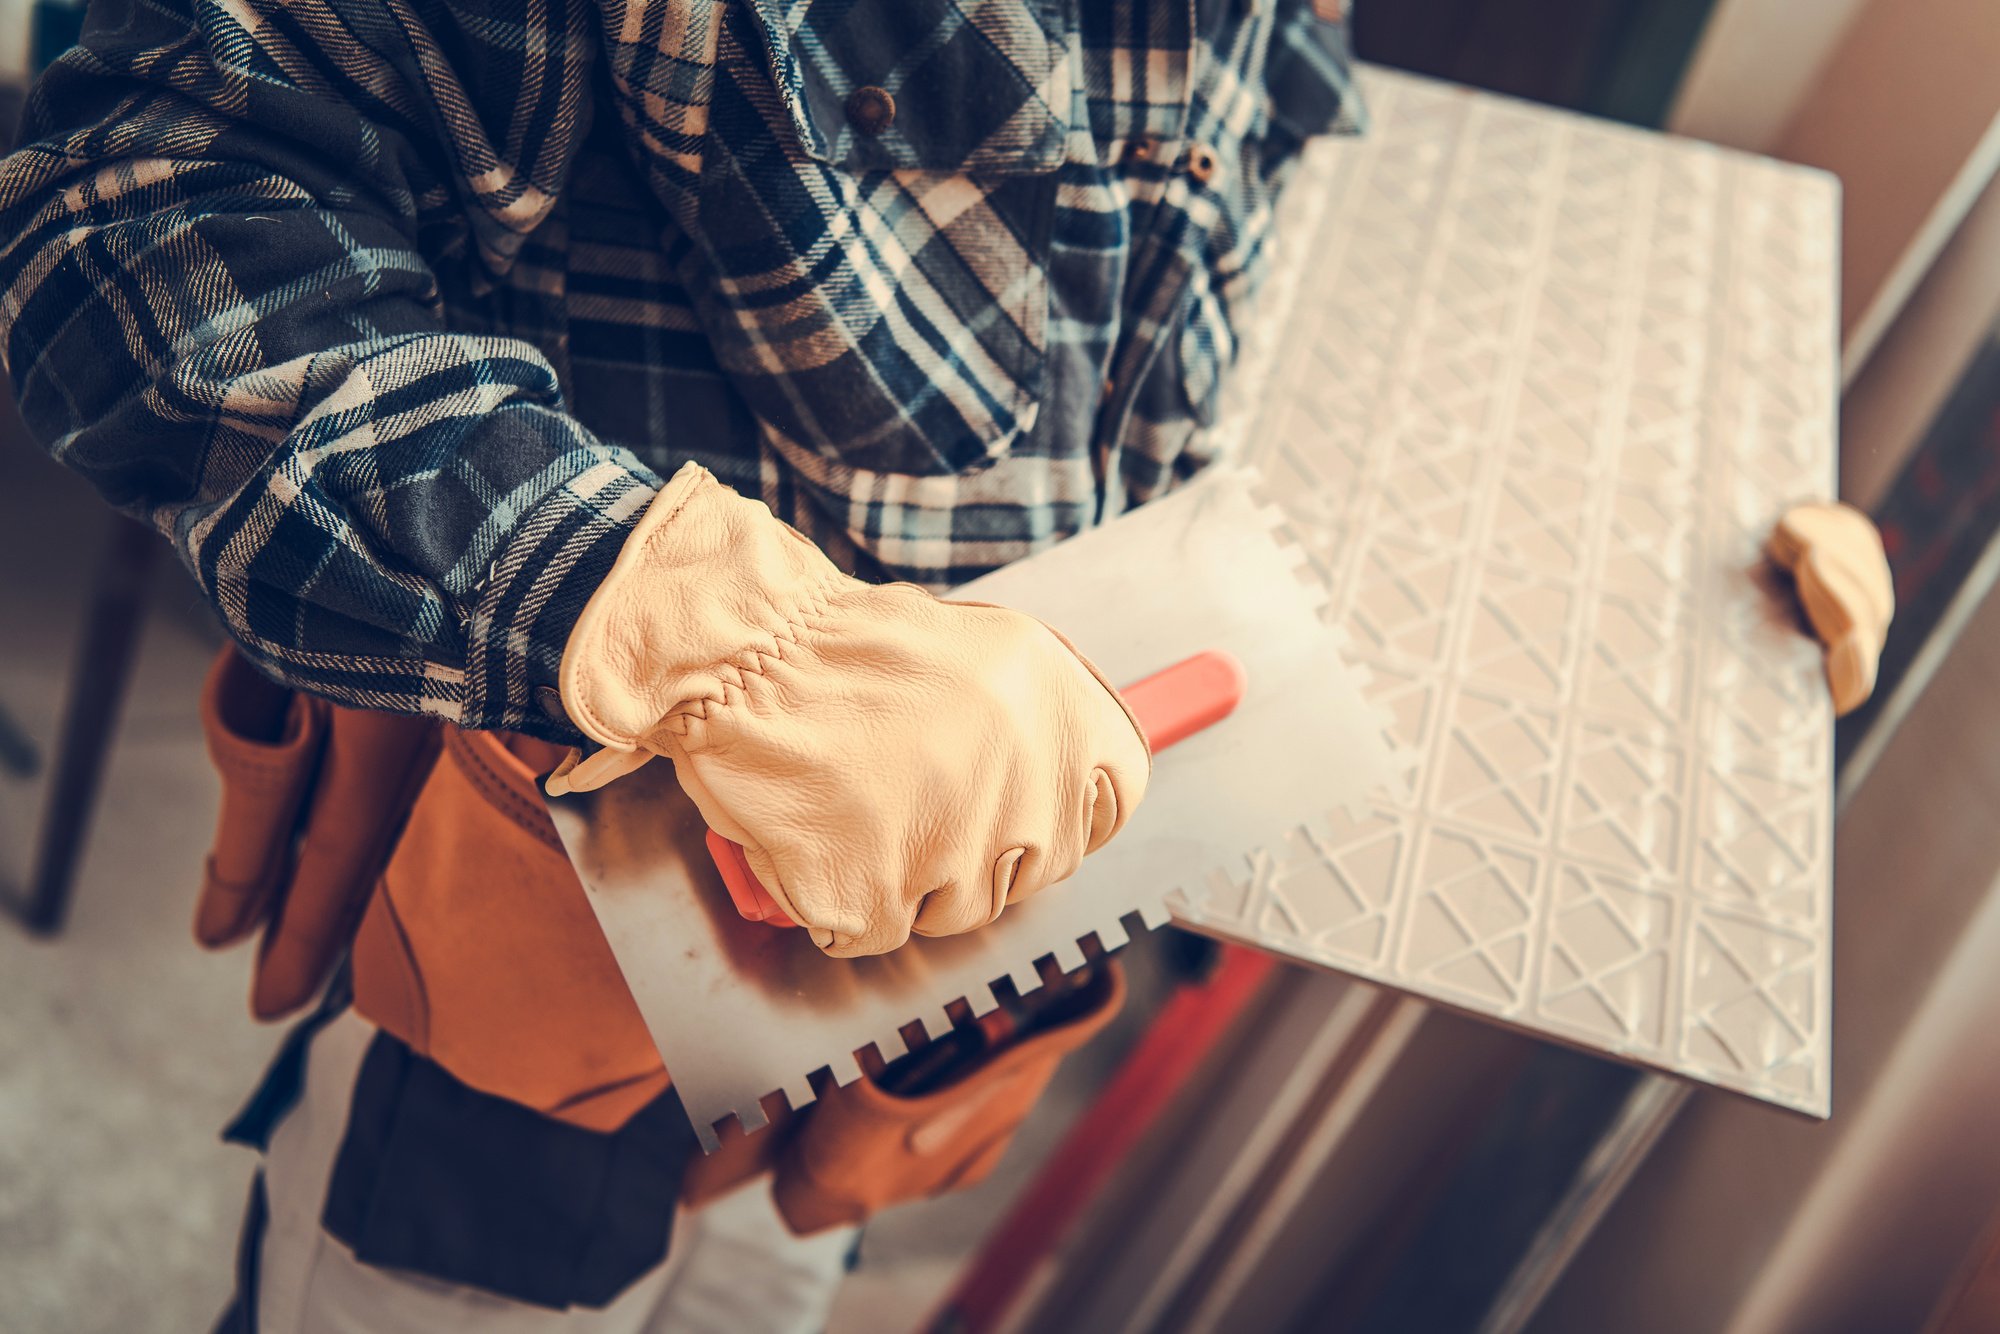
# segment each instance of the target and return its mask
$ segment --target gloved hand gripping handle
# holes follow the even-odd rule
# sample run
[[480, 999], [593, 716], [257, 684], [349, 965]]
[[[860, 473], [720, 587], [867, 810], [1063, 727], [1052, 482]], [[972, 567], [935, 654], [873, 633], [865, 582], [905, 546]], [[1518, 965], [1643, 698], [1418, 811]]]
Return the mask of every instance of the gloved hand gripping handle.
[[[1140, 725], [1155, 755], [1228, 716], [1240, 704], [1248, 680], [1240, 660], [1224, 650], [1210, 650], [1193, 655], [1119, 691]], [[795, 926], [751, 870], [741, 846], [710, 829], [706, 836], [707, 847], [739, 914], [747, 920], [782, 927]]]

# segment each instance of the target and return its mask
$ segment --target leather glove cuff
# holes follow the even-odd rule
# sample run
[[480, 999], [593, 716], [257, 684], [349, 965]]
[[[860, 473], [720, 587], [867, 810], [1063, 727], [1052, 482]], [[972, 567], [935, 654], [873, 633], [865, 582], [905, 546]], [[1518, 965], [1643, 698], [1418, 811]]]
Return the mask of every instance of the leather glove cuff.
[[763, 503], [740, 496], [692, 461], [681, 468], [644, 513], [566, 641], [558, 682], [563, 705], [579, 729], [608, 750], [630, 753], [676, 705], [706, 697], [719, 698], [728, 680], [759, 669], [760, 658], [782, 655], [800, 621], [848, 579], [808, 539], [777, 519]]

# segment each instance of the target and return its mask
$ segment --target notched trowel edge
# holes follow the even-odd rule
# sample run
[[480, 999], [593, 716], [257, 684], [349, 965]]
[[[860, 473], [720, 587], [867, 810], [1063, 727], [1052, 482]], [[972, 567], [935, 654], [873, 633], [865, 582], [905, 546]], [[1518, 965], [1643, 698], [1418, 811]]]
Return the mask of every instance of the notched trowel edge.
[[950, 1027], [947, 1009], [961, 1002], [980, 1015], [1000, 1004], [992, 989], [1004, 978], [1023, 995], [1043, 985], [1036, 961], [1051, 957], [1065, 974], [1085, 965], [1087, 939], [1109, 952], [1173, 916], [1170, 901], [1211, 892], [1213, 879], [1248, 877], [1256, 855], [1343, 809], [1358, 820], [1373, 797], [1392, 795], [1404, 776], [1385, 714], [1367, 701], [1364, 680], [1323, 618], [1326, 593], [1281, 512], [1258, 498], [1250, 469], [1213, 469], [1178, 492], [956, 590], [953, 595], [1014, 606], [1062, 628], [1111, 680], [1135, 680], [1202, 649], [1226, 648], [1244, 662], [1249, 685], [1236, 713], [1158, 757], [1148, 795], [1120, 837], [1087, 859], [1076, 875], [967, 936], [913, 940], [893, 954], [873, 959], [826, 959], [804, 935], [738, 919], [701, 843], [705, 829], [663, 763], [648, 766], [586, 799], [552, 798], [550, 811], [705, 1149], [717, 1147], [716, 1127], [732, 1115], [749, 1131], [768, 1122], [763, 1103], [776, 1092], [795, 1110], [814, 1100], [814, 1076], [846, 1085], [861, 1077], [866, 1048], [890, 1062], [909, 1049], [901, 1031], [914, 1020], [932, 1040]]

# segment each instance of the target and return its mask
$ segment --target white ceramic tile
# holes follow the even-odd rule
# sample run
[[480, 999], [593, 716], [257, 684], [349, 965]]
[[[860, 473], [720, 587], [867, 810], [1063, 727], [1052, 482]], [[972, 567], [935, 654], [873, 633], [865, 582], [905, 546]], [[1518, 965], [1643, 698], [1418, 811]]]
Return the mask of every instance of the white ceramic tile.
[[1760, 540], [1787, 501], [1830, 494], [1834, 469], [1836, 192], [1830, 179], [1789, 166], [1373, 70], [1369, 137], [1314, 146], [1285, 201], [1278, 292], [1244, 366], [1241, 453], [1262, 467], [1287, 505], [1398, 744], [1418, 760], [1412, 792], [1275, 849], [1252, 876], [1176, 911], [1205, 925], [1523, 1028], [1821, 1115], [1828, 1106], [1831, 721], [1816, 654], [1761, 567]]

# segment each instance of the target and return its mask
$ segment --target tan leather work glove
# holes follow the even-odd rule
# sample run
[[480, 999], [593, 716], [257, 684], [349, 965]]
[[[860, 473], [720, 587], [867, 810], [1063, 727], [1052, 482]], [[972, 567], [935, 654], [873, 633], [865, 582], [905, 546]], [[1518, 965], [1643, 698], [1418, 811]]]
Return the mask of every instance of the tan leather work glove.
[[1093, 666], [1043, 623], [1006, 608], [941, 601], [914, 585], [871, 586], [841, 573], [807, 538], [689, 463], [649, 507], [568, 638], [559, 691], [572, 721], [605, 750], [556, 771], [549, 790], [591, 790], [660, 754], [672, 758], [681, 784], [713, 830], [743, 845], [749, 865], [780, 906], [829, 955], [886, 953], [917, 934], [952, 935], [990, 923], [1004, 907], [1072, 874], [1083, 856], [1114, 836], [1144, 794], [1151, 754], [1135, 719]]
[[1887, 629], [1894, 614], [1893, 581], [1879, 531], [1865, 513], [1841, 502], [1798, 505], [1785, 513], [1766, 545], [1773, 561], [1793, 574], [1801, 601], [1826, 654], [1826, 674], [1837, 715], [1844, 715], [1863, 705], [1873, 692]]

